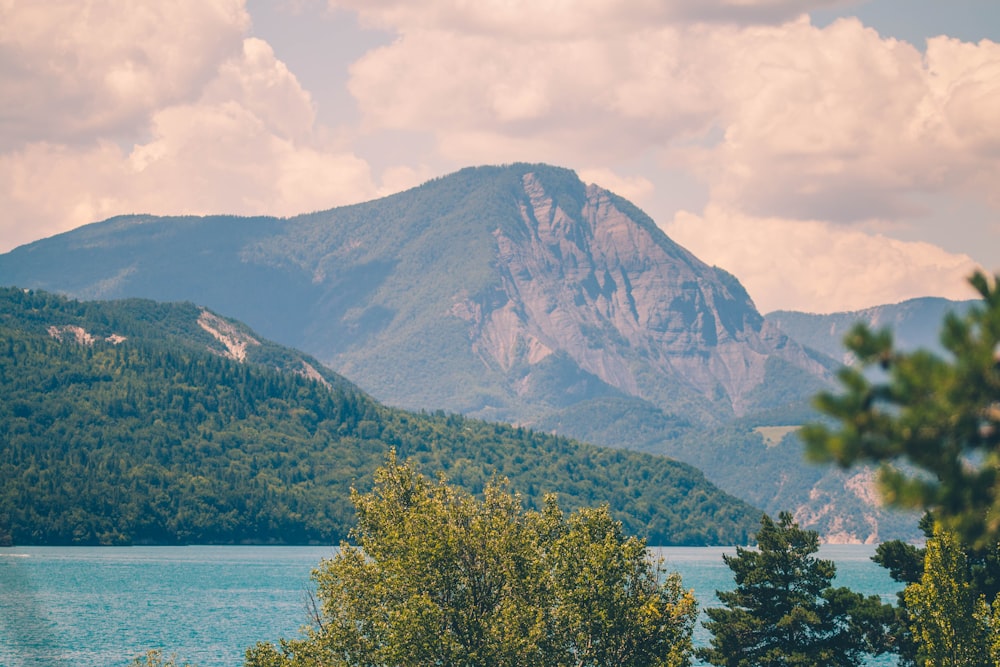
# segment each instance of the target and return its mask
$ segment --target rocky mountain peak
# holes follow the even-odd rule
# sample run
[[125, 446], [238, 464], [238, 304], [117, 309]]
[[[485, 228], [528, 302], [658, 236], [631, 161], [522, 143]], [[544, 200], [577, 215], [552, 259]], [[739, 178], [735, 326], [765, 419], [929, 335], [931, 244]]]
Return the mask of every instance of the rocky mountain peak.
[[[486, 364], [507, 373], [535, 365], [555, 353], [563, 353], [581, 369], [626, 394], [656, 401], [664, 378], [686, 383], [709, 400], [724, 393], [736, 414], [745, 410], [747, 393], [764, 381], [766, 360], [775, 353], [820, 374], [821, 368], [764, 321], [736, 279], [705, 264], [673, 242], [647, 219], [636, 219], [636, 211], [607, 190], [589, 184], [580, 210], [566, 210], [532, 171], [520, 177], [524, 196], [519, 205], [519, 226], [494, 229], [500, 287], [483, 298], [459, 298], [451, 312], [469, 322], [473, 349]], [[517, 383], [523, 392], [531, 386], [530, 370]]]

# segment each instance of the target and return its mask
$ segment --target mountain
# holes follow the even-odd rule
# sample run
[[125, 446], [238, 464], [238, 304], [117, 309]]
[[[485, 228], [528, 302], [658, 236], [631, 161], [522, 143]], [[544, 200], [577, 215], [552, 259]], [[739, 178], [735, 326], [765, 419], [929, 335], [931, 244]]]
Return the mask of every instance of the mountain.
[[288, 218], [126, 216], [110, 219], [0, 254], [0, 284], [50, 290], [82, 298], [144, 297], [164, 301], [193, 301], [246, 322], [262, 335], [309, 353], [383, 402], [408, 409], [443, 410], [528, 426], [602, 445], [666, 454], [702, 467], [708, 478], [773, 513], [788, 508], [828, 539], [872, 541], [895, 535], [891, 517], [870, 505], [869, 487], [863, 480], [846, 484], [839, 471], [805, 464], [795, 437], [775, 437], [814, 417], [808, 402], [817, 391], [830, 386], [837, 361], [799, 342], [760, 315], [736, 277], [707, 265], [668, 238], [643, 211], [609, 191], [582, 183], [572, 171], [544, 165], [469, 168], [385, 199]]
[[827, 369], [759, 315], [739, 281], [720, 269], [709, 267], [666, 237], [642, 211], [604, 189], [583, 185], [572, 171], [540, 165], [471, 168], [382, 200], [288, 219], [216, 217], [192, 218], [122, 217], [20, 248], [0, 258], [0, 284], [46, 289], [84, 298], [144, 297], [164, 301], [196, 301], [248, 323], [267, 337], [308, 352], [389, 404], [418, 409], [440, 409], [525, 423], [581, 402], [608, 397], [633, 397], [688, 418], [711, 422], [771, 406], [771, 386], [788, 367], [822, 379]]
[[137, 299], [115, 302], [77, 302], [47, 293], [0, 288], [0, 516], [0, 543], [42, 544], [215, 543], [334, 543], [345, 538], [354, 518], [349, 498], [352, 485], [363, 490], [390, 449], [419, 463], [428, 474], [442, 471], [455, 483], [477, 492], [494, 473], [508, 477], [529, 506], [540, 507], [545, 493], [556, 492], [565, 508], [607, 503], [628, 531], [647, 536], [653, 544], [744, 544], [755, 529], [760, 511], [716, 489], [694, 468], [662, 457], [584, 445], [563, 438], [443, 413], [417, 414], [382, 406], [314, 359], [268, 341], [247, 326], [191, 304], [166, 304]]
[[909, 350], [924, 348], [940, 354], [943, 350], [939, 341], [942, 323], [946, 314], [950, 312], [961, 314], [977, 301], [954, 301], [936, 297], [925, 297], [908, 300], [897, 304], [883, 305], [860, 310], [827, 314], [814, 314], [791, 311], [776, 311], [768, 314], [765, 319], [788, 334], [798, 342], [844, 363], [850, 363], [851, 359], [844, 346], [843, 340], [852, 327], [860, 322], [874, 329], [887, 328], [893, 332], [894, 341], [900, 349]]

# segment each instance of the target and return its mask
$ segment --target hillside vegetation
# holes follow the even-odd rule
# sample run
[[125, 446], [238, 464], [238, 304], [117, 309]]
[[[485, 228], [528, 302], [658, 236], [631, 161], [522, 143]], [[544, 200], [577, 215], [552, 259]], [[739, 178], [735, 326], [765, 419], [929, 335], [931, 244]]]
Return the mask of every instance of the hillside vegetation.
[[384, 407], [307, 356], [261, 340], [244, 326], [208, 313], [218, 328], [227, 323], [236, 338], [249, 341], [244, 361], [226, 355], [228, 349], [200, 323], [208, 312], [189, 304], [167, 305], [149, 301], [77, 302], [41, 292], [2, 288], [0, 295], [0, 480], [0, 540], [22, 544], [329, 543], [343, 539], [355, 521], [348, 496], [351, 485], [363, 490], [390, 449], [432, 474], [442, 470], [452, 482], [478, 493], [494, 473], [508, 477], [528, 507], [538, 507], [546, 492], [558, 492], [566, 509], [606, 503], [628, 531], [648, 537], [651, 544], [737, 544], [747, 542], [761, 513], [710, 485], [695, 468], [662, 457], [588, 446], [567, 439], [442, 413], [415, 413]]

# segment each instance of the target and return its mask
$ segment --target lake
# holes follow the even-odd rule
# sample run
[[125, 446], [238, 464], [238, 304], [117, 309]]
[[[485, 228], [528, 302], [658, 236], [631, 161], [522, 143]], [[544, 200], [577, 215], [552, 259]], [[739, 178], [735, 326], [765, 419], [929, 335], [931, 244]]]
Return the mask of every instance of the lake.
[[[321, 559], [333, 555], [334, 547], [191, 547], [16, 547], [0, 549], [0, 664], [4, 667], [110, 667], [127, 664], [132, 657], [155, 647], [201, 667], [241, 666], [245, 649], [260, 641], [295, 636], [307, 618], [306, 606], [311, 584], [309, 573]], [[652, 550], [665, 559], [668, 570], [681, 572], [685, 587], [694, 589], [701, 608], [718, 605], [713, 591], [733, 587], [731, 573], [722, 560], [722, 553], [733, 553], [734, 549], [671, 547]], [[889, 603], [899, 587], [884, 570], [869, 560], [875, 547], [856, 545], [823, 546], [819, 556], [835, 560], [839, 571], [836, 583], [866, 594], [879, 594]], [[707, 635], [699, 625], [695, 633], [695, 644], [707, 644]]]

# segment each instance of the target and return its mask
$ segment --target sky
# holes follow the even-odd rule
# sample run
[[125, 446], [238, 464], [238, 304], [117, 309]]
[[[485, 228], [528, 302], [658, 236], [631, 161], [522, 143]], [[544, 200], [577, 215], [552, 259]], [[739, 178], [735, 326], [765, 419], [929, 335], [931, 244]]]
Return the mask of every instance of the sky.
[[95, 0], [0, 0], [0, 252], [118, 214], [260, 214], [289, 216], [382, 197], [471, 165], [540, 162], [562, 166], [637, 203], [676, 242], [740, 278], [761, 312], [789, 309], [818, 313], [850, 310], [922, 296], [975, 297], [965, 278], [975, 269], [1000, 272], [1000, 4], [994, 0], [197, 0], [115, 2]]

